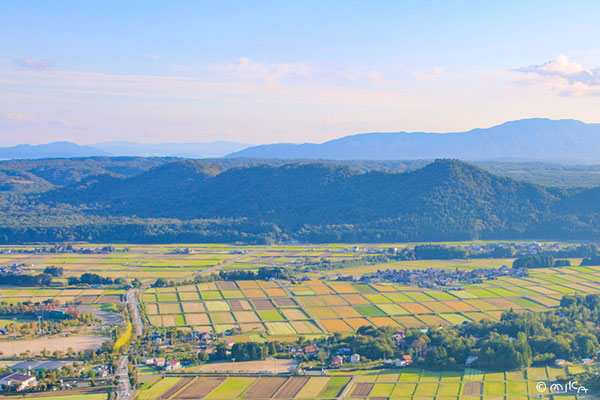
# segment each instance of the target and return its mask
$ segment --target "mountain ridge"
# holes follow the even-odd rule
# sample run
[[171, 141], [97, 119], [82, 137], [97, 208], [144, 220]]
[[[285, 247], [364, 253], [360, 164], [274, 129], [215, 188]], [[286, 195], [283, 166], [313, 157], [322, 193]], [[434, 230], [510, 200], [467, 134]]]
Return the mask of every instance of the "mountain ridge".
[[456, 158], [469, 161], [505, 159], [535, 161], [569, 161], [578, 160], [588, 162], [600, 160], [600, 124], [587, 124], [573, 119], [553, 120], [542, 118], [533, 118], [506, 122], [489, 128], [478, 128], [463, 132], [434, 133], [428, 132], [381, 132], [365, 133], [346, 136], [318, 144], [314, 143], [293, 144], [287, 143], [280, 143], [250, 147], [227, 155], [228, 158], [245, 157], [295, 159], [299, 158], [340, 160], [345, 159], [375, 160]]

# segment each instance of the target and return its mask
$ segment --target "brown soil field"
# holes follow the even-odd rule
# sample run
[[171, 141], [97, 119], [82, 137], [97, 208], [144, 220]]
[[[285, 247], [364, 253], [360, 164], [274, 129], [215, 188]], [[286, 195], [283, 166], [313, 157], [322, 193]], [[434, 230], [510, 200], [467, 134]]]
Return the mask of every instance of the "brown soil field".
[[480, 382], [464, 382], [463, 385], [463, 393], [464, 395], [475, 396], [480, 396], [482, 392], [482, 383]]
[[251, 311], [236, 311], [238, 312], [233, 312], [234, 315], [236, 320], [241, 323], [256, 322], [260, 322], [260, 320], [256, 313]]
[[357, 383], [354, 387], [351, 393], [352, 398], [353, 397], [367, 397], [374, 385], [373, 383]]
[[244, 398], [256, 399], [260, 399], [271, 398], [279, 389], [286, 381], [289, 378], [281, 377], [260, 377], [245, 393]]
[[18, 355], [25, 350], [29, 350], [31, 354], [39, 354], [45, 349], [52, 353], [54, 351], [59, 351], [66, 352], [70, 347], [76, 352], [82, 350], [95, 349], [99, 349], [105, 341], [110, 339], [102, 336], [73, 336], [64, 338], [60, 337], [43, 338], [27, 340], [22, 340], [0, 341], [0, 351], [5, 356], [9, 356]]
[[298, 309], [284, 309], [280, 310], [284, 315], [286, 319], [291, 320], [301, 320], [308, 319], [308, 317], [302, 310]]
[[274, 300], [276, 304], [280, 307], [293, 307], [297, 306], [297, 303], [291, 298], [287, 298], [283, 297], [285, 298], [275, 298]]
[[266, 329], [263, 324], [259, 323], [241, 323], [240, 326], [243, 332], [264, 332], [267, 330]]
[[203, 303], [199, 302], [182, 302], [181, 305], [184, 312], [189, 313], [205, 312], [206, 311]]
[[83, 295], [78, 298], [78, 301], [82, 304], [92, 304], [98, 297], [99, 296], [91, 295]]
[[221, 290], [231, 290], [238, 289], [238, 287], [235, 282], [229, 281], [221, 281], [223, 282], [218, 282], [216, 283], [217, 287]]
[[185, 369], [188, 372], [198, 372], [235, 373], [257, 373], [263, 371], [270, 373], [281, 373], [291, 371], [296, 365], [293, 360], [287, 359], [277, 359], [275, 360], [262, 360], [238, 362], [225, 362], [209, 363]]
[[180, 390], [188, 385], [194, 378], [183, 378], [157, 398], [157, 400], [164, 400], [168, 399], [174, 395]]
[[162, 326], [162, 317], [159, 315], [152, 315], [147, 317], [150, 323], [151, 324], [155, 326]]
[[330, 282], [330, 287], [338, 293], [357, 293], [358, 291], [353, 287], [349, 284], [341, 283], [337, 283]]
[[198, 377], [191, 381], [193, 382], [175, 396], [178, 399], [186, 400], [191, 399], [202, 399], [210, 393], [220, 384], [227, 378], [223, 377]]
[[501, 308], [497, 306], [480, 299], [467, 299], [469, 300], [465, 300], [465, 302], [480, 310], [486, 311], [491, 310], [497, 310]]
[[270, 281], [257, 281], [257, 282], [261, 288], [265, 289], [268, 288], [279, 288], [279, 286], [276, 282]]
[[323, 326], [329, 331], [332, 333], [339, 332], [351, 332], [355, 331], [342, 320], [340, 319], [326, 319], [320, 321]]
[[362, 296], [357, 294], [350, 294], [346, 295], [341, 296], [351, 304], [354, 305], [358, 305], [371, 304], [369, 301]]
[[372, 326], [372, 325], [367, 319], [363, 318], [351, 318], [343, 320], [355, 330], [363, 326]]
[[242, 311], [243, 309], [240, 301], [238, 300], [230, 300], [229, 303], [230, 307], [232, 311]]
[[165, 327], [175, 326], [176, 325], [175, 320], [173, 315], [163, 315], [162, 318], [162, 326]]
[[[83, 395], [99, 393], [107, 393], [107, 387], [96, 387], [94, 388], [90, 388], [72, 389], [59, 392], [61, 396], [68, 396]], [[29, 393], [26, 398], [35, 398], [52, 397], [56, 397], [56, 392], [35, 392], [33, 393]], [[14, 398], [16, 399], [20, 398], [15, 396]]]
[[362, 316], [356, 309], [351, 306], [335, 306], [337, 307], [332, 307], [332, 308], [339, 316], [343, 318], [360, 317]]
[[191, 325], [209, 325], [210, 323], [209, 319], [207, 314], [190, 314], [186, 313], [185, 318], [186, 324]]
[[304, 386], [308, 381], [310, 377], [291, 377], [282, 387], [275, 395], [273, 398], [282, 399], [289, 399], [294, 397]]
[[273, 310], [276, 308], [275, 307], [271, 300], [267, 299], [255, 299], [251, 301], [256, 310]]
[[441, 303], [450, 307], [457, 311], [480, 311], [471, 305], [462, 301], [442, 301]]
[[121, 302], [121, 296], [119, 295], [103, 295], [95, 302], [98, 303], [117, 303]]

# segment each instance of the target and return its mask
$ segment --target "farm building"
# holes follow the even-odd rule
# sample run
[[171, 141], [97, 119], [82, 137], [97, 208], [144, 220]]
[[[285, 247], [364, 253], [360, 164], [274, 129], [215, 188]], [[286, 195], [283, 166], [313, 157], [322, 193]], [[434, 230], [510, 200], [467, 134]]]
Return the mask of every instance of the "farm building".
[[0, 388], [7, 390], [4, 388], [9, 388], [14, 391], [22, 391], [36, 386], [37, 382], [36, 378], [28, 373], [16, 372], [4, 376], [0, 378]]

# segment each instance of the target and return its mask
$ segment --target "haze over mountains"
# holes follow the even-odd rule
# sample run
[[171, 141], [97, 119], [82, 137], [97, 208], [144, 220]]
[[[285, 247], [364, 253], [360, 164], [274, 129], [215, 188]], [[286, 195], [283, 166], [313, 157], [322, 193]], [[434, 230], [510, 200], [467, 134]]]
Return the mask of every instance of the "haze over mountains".
[[117, 142], [108, 142], [84, 146], [69, 142], [55, 142], [47, 144], [35, 145], [24, 144], [11, 147], [0, 148], [0, 159], [23, 159], [56, 158], [86, 157], [101, 156], [136, 156], [151, 157], [155, 156], [170, 157], [205, 158], [220, 157], [245, 148], [249, 145], [235, 142], [220, 141], [205, 143], [176, 143], [144, 144], [133, 142], [119, 141]]
[[319, 144], [275, 144], [255, 146], [229, 155], [228, 157], [249, 157], [295, 159], [309, 158], [316, 159], [369, 159], [374, 160], [455, 158], [465, 160], [490, 160], [591, 162], [600, 160], [600, 124], [587, 124], [574, 120], [553, 120], [536, 118], [509, 122], [486, 129], [474, 129], [467, 132], [441, 133], [411, 132], [379, 133], [368, 133], [349, 136]]

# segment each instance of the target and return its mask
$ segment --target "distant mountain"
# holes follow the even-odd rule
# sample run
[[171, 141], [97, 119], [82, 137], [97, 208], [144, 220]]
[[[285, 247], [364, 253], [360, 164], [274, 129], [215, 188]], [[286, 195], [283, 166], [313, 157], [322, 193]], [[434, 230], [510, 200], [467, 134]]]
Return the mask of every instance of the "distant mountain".
[[119, 141], [117, 142], [109, 142], [94, 144], [93, 147], [100, 149], [114, 156], [167, 156], [193, 158], [206, 158], [221, 157], [233, 152], [240, 151], [250, 145], [235, 142], [221, 141], [202, 143], [171, 143], [149, 144], [142, 144], [134, 142]]
[[255, 146], [230, 154], [226, 157], [245, 157], [295, 159], [325, 159], [340, 160], [363, 159], [378, 160], [456, 158], [464, 160], [498, 160], [590, 162], [600, 160], [600, 124], [587, 124], [574, 120], [554, 120], [537, 118], [514, 121], [485, 129], [476, 129], [466, 132], [440, 133], [412, 132], [378, 133], [367, 133], [343, 137], [320, 144], [274, 144]]
[[105, 156], [128, 156], [163, 157], [210, 158], [221, 157], [233, 152], [245, 149], [248, 145], [234, 142], [218, 141], [206, 143], [177, 143], [143, 144], [132, 142], [108, 142], [90, 145], [80, 145], [69, 142], [55, 142], [47, 144], [35, 145], [23, 144], [11, 147], [0, 148], [0, 159], [29, 159], [52, 158], [63, 158]]
[[102, 149], [89, 146], [83, 146], [68, 142], [53, 142], [53, 143], [37, 145], [22, 144], [11, 147], [0, 148], [0, 159], [25, 159], [48, 158], [62, 158], [77, 157], [100, 156], [110, 155]]

